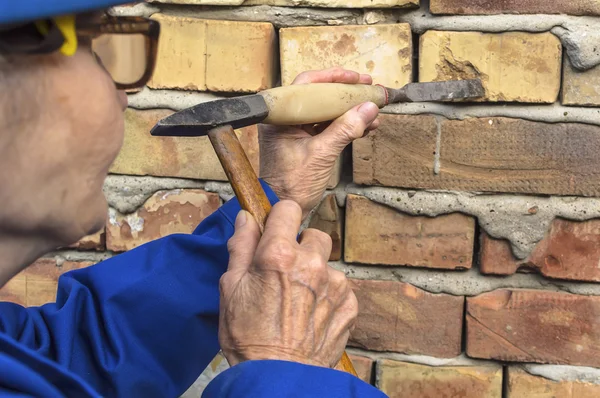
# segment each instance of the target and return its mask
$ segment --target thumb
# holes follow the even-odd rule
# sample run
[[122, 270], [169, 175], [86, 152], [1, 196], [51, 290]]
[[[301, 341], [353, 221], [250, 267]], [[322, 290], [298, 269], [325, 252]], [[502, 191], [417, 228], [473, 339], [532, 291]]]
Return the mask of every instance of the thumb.
[[243, 210], [239, 212], [235, 222], [235, 232], [233, 236], [228, 242], [228, 250], [230, 255], [228, 271], [243, 271], [248, 269], [251, 264], [257, 247], [260, 240], [260, 230], [258, 224], [250, 213]]
[[324, 148], [330, 148], [337, 153], [334, 155], [339, 155], [344, 149], [348, 145], [355, 140], [364, 136], [366, 130], [375, 120], [379, 113], [379, 109], [377, 105], [371, 102], [367, 102], [353, 108], [337, 119], [326, 129], [319, 135], [312, 139], [319, 141], [320, 146]]

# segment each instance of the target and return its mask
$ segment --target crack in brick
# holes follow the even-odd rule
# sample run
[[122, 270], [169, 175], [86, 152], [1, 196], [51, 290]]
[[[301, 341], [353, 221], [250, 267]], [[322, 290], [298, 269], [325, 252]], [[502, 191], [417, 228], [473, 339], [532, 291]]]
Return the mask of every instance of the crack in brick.
[[[471, 319], [479, 324], [485, 334], [491, 335], [496, 340], [502, 341], [515, 349], [528, 358], [530, 358], [535, 361], [538, 358], [534, 355], [517, 346], [505, 337], [496, 332], [482, 322], [473, 315], [468, 310], [467, 317]], [[506, 358], [510, 359], [508, 355]]]

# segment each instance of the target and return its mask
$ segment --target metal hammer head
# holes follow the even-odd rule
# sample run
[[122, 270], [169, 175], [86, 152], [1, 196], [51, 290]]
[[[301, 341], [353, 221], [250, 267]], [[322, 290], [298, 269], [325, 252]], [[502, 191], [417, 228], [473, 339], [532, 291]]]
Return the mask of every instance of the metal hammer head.
[[210, 130], [217, 127], [225, 125], [230, 125], [235, 129], [253, 125], [259, 123], [268, 116], [269, 110], [263, 97], [259, 95], [249, 95], [240, 97], [218, 100], [200, 104], [169, 116], [161, 120], [155, 125], [151, 131], [151, 135], [158, 136], [186, 136], [195, 137], [207, 135]]

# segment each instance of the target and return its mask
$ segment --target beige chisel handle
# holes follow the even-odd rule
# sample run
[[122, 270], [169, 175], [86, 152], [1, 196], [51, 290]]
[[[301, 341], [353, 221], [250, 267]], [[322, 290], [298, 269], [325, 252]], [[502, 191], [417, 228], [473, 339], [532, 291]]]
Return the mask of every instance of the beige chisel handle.
[[373, 102], [381, 108], [388, 104], [388, 93], [385, 87], [374, 85], [332, 83], [313, 83], [309, 84], [285, 86], [263, 91], [258, 94], [263, 96], [269, 109], [269, 115], [263, 122], [267, 124], [282, 125], [314, 124], [333, 120], [339, 117], [352, 108], [364, 102]]

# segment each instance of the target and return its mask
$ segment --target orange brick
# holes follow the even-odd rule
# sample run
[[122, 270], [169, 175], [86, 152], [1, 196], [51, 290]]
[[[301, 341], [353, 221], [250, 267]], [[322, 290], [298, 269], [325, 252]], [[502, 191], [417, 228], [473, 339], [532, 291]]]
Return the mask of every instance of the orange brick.
[[276, 54], [277, 50], [277, 37], [273, 25], [269, 23], [241, 22], [210, 20], [156, 14], [152, 17], [160, 22], [162, 28], [156, 70], [148, 87], [155, 88], [172, 88], [186, 90], [206, 90], [222, 92], [254, 92], [274, 87], [278, 73]]
[[0, 301], [6, 302], [10, 302], [25, 306], [27, 305], [27, 284], [26, 279], [22, 276], [16, 276], [9, 281], [3, 286], [0, 289]]
[[579, 382], [567, 381], [558, 382], [541, 377], [532, 375], [517, 367], [508, 367], [508, 385], [507, 398], [595, 398], [600, 396], [600, 385]]
[[474, 247], [475, 219], [458, 213], [431, 218], [408, 215], [360, 196], [348, 195], [346, 207], [345, 261], [351, 263], [391, 265], [402, 265], [431, 268], [452, 269], [471, 268]]
[[437, 367], [387, 360], [381, 360], [377, 362], [378, 387], [391, 398], [418, 397], [453, 398], [457, 397], [470, 398], [502, 398], [502, 366], [445, 366]]
[[586, 296], [544, 291], [524, 290], [498, 290], [467, 299], [467, 354], [475, 358], [494, 359], [512, 362], [528, 362], [590, 366], [600, 367], [600, 319], [597, 315], [600, 311], [600, 297]]
[[484, 0], [431, 0], [430, 7], [432, 13], [437, 14], [487, 15], [494, 14], [560, 14], [583, 15], [600, 15], [600, 5], [597, 1], [583, 0], [498, 0], [494, 1]]
[[81, 239], [73, 245], [69, 246], [69, 248], [81, 250], [92, 250], [101, 251], [105, 249], [105, 231], [104, 229], [94, 234], [85, 237]]
[[343, 221], [341, 209], [338, 207], [335, 195], [330, 195], [325, 198], [312, 217], [309, 226], [311, 228], [317, 229], [326, 233], [332, 238], [332, 250], [330, 258], [330, 261], [337, 261], [341, 259], [342, 247], [342, 225]]
[[349, 355], [355, 369], [359, 378], [367, 383], [371, 384], [372, 376], [374, 361], [371, 359], [366, 357], [354, 355]]
[[283, 85], [290, 85], [297, 75], [308, 70], [323, 69], [338, 66], [373, 76], [374, 83], [394, 87], [400, 87], [412, 81], [412, 40], [410, 26], [406, 24], [396, 24], [392, 25], [352, 26], [304, 27], [280, 29], [282, 80]]
[[423, 82], [452, 80], [481, 79], [487, 94], [480, 101], [501, 102], [552, 103], [557, 100], [561, 85], [562, 55], [562, 46], [560, 40], [551, 33], [536, 34], [521, 32], [492, 33], [428, 31], [420, 38], [420, 51], [419, 79]]
[[[142, 111], [129, 109], [125, 113], [125, 137], [124, 144], [116, 160], [111, 167], [111, 172], [117, 174], [191, 178], [205, 180], [215, 180], [226, 181], [227, 178], [211, 144], [208, 137], [187, 138], [177, 137], [153, 137], [149, 133], [153, 126], [161, 119], [174, 112], [167, 110], [146, 110]], [[256, 173], [259, 169], [259, 155], [258, 132], [257, 126], [251, 126], [235, 131]]]
[[107, 249], [114, 251], [126, 251], [153, 240], [176, 233], [190, 233], [207, 217], [220, 207], [219, 195], [195, 189], [188, 189], [184, 190], [164, 191], [157, 192], [139, 209], [134, 213], [126, 216], [119, 214], [111, 208], [107, 225]]
[[151, 17], [161, 23], [161, 33], [156, 68], [152, 78], [148, 86], [155, 89], [168, 88], [174, 88], [186, 90], [206, 90], [206, 44], [207, 28], [206, 21], [194, 18], [174, 17], [161, 14], [155, 14]]
[[380, 8], [403, 7], [419, 6], [419, 0], [299, 0], [207, 0], [149, 0], [152, 2], [170, 3], [179, 4], [196, 4], [226, 6], [269, 5], [273, 6], [300, 7], [347, 8]]
[[278, 76], [277, 43], [277, 36], [273, 25], [269, 23], [257, 23], [222, 21], [208, 21], [207, 40], [207, 65], [206, 82], [208, 90], [220, 92], [256, 92], [274, 87]]
[[592, 106], [596, 107], [600, 106], [600, 65], [586, 71], [577, 71], [571, 64], [568, 57], [564, 57], [563, 78], [562, 101], [563, 105], [588, 106]]
[[512, 275], [521, 267], [537, 270], [545, 276], [559, 279], [600, 282], [600, 239], [600, 220], [591, 220], [583, 222], [577, 222], [560, 219], [556, 219], [552, 224], [551, 228], [544, 239], [537, 244], [534, 250], [526, 260], [519, 260], [514, 257], [508, 241], [493, 239], [484, 232], [481, 233], [480, 271], [485, 274], [504, 275]]
[[77, 269], [87, 267], [94, 263], [88, 262], [71, 262], [67, 261], [58, 266], [57, 260], [48, 258], [43, 258], [38, 260], [17, 275], [0, 290], [0, 300], [13, 302], [25, 306], [38, 306], [55, 301], [59, 277], [66, 272]]
[[359, 305], [359, 313], [355, 328], [352, 332], [349, 345], [375, 351], [390, 351], [413, 354], [421, 354], [444, 358], [451, 358], [461, 354], [461, 344], [464, 298], [443, 294], [432, 294], [405, 283], [388, 281], [351, 280]]

